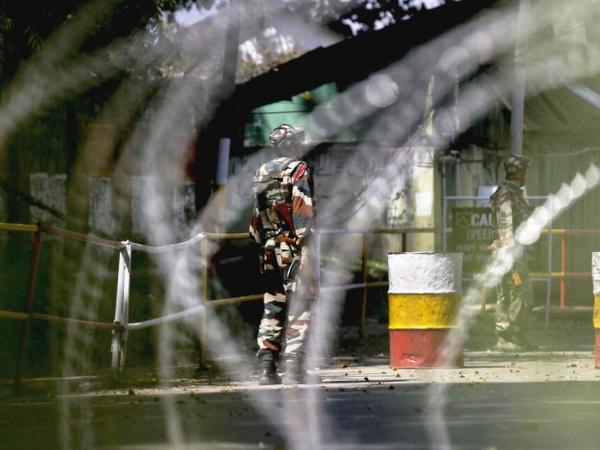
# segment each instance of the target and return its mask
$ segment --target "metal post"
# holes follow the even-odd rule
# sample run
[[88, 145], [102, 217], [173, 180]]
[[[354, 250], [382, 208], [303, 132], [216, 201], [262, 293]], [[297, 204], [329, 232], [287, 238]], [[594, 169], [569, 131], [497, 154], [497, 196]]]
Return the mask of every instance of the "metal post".
[[218, 148], [217, 172], [216, 175], [216, 184], [220, 187], [224, 187], [227, 183], [229, 171], [229, 162], [230, 156], [231, 138], [224, 137], [219, 139]]
[[[39, 228], [32, 234], [32, 252], [29, 269], [27, 289], [23, 309], [25, 313], [31, 313], [33, 309], [33, 298], [41, 250], [41, 232]], [[17, 363], [13, 387], [13, 393], [18, 393], [22, 387], [22, 378], [24, 370], [26, 358], [27, 343], [31, 325], [31, 319], [27, 318], [23, 323], [21, 327], [20, 339], [17, 359]]]
[[401, 234], [401, 251], [403, 252], [407, 252], [408, 250], [407, 237], [407, 233], [406, 231], [402, 231]]
[[315, 254], [315, 273], [317, 284], [317, 302], [320, 298], [319, 292], [320, 294], [321, 278], [321, 236], [319, 230], [313, 230], [314, 243], [313, 246]]
[[359, 332], [360, 337], [363, 338], [365, 335], [367, 310], [368, 290], [367, 284], [368, 280], [368, 237], [367, 233], [362, 233], [362, 280], [364, 285], [361, 306]]
[[567, 274], [566, 265], [566, 236], [563, 232], [561, 235], [561, 267], [560, 290], [560, 307], [561, 309], [565, 308], [566, 304], [566, 272]]
[[121, 340], [120, 371], [124, 368], [127, 349], [128, 329], [129, 308], [130, 290], [131, 266], [132, 249], [130, 241], [124, 241], [125, 247], [122, 251], [122, 254], [125, 261], [123, 285], [122, 317]]
[[546, 283], [547, 283], [546, 299], [545, 322], [545, 330], [548, 330], [549, 326], [550, 311], [552, 283], [552, 275], [551, 277], [552, 269], [552, 244], [553, 240], [552, 225], [552, 220], [549, 221], [548, 242], [548, 257], [547, 270], [548, 274]]
[[235, 88], [235, 77], [236, 79], [240, 39], [240, 12], [236, 1], [230, 1], [229, 8], [227, 12], [227, 26], [225, 40], [225, 49], [223, 63], [223, 70], [221, 84], [223, 98], [226, 98]]
[[515, 73], [515, 78], [513, 86], [511, 117], [511, 153], [517, 155], [522, 154], [523, 138], [523, 125], [524, 109], [525, 87], [525, 77], [521, 69], [517, 69]]
[[[209, 261], [208, 241], [205, 236], [200, 242], [201, 261], [200, 288], [200, 303], [207, 306], [208, 299]], [[207, 328], [208, 324], [207, 317], [207, 308], [205, 308], [203, 312], [199, 316], [199, 331], [198, 329], [199, 344], [198, 370], [204, 370], [207, 366], [207, 347], [206, 343], [207, 339]]]
[[111, 345], [111, 364], [113, 371], [114, 376], [122, 370], [125, 359], [125, 348], [127, 337], [128, 310], [131, 262], [131, 244], [127, 241], [122, 241], [123, 246], [119, 252], [118, 276], [115, 309], [114, 322], [115, 328], [112, 332]]
[[111, 336], [111, 366], [115, 376], [119, 369], [121, 347], [121, 341], [120, 336], [121, 332], [120, 328], [122, 321], [123, 286], [124, 270], [124, 262], [121, 251], [120, 249], [119, 251], [118, 275], [115, 305], [114, 323], [115, 327], [112, 331]]
[[[447, 238], [446, 234], [447, 220], [447, 201], [446, 178], [446, 160], [442, 158], [441, 163], [441, 173], [442, 177], [441, 184], [442, 210], [442, 227], [441, 234], [442, 248], [443, 252], [447, 252]], [[404, 248], [403, 246], [403, 251], [407, 251]]]
[[447, 202], [448, 200], [446, 195], [444, 195], [443, 202], [443, 210], [442, 215], [443, 213], [442, 224], [442, 243], [443, 253], [447, 252], [447, 225], [448, 227], [447, 212], [448, 207]]
[[514, 70], [514, 77], [511, 106], [510, 150], [512, 154], [522, 155], [523, 143], [523, 130], [524, 104], [526, 92], [526, 80], [525, 71], [523, 67], [523, 54], [525, 50], [525, 43], [520, 35], [522, 35], [525, 26], [525, 22], [529, 7], [529, 0], [520, 0], [517, 23], [517, 39], [515, 47]]

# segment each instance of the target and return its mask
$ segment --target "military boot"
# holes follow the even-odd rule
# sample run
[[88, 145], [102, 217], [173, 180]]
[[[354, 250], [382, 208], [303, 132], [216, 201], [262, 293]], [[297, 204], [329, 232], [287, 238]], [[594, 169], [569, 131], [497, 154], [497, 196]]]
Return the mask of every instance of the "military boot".
[[303, 359], [297, 355], [286, 355], [285, 364], [285, 374], [283, 380], [283, 384], [287, 385], [304, 384], [320, 384], [322, 381], [319, 376], [308, 372], [303, 368]]
[[539, 347], [528, 339], [524, 333], [520, 332], [513, 337], [513, 342], [515, 342], [519, 347], [522, 351], [538, 351]]
[[495, 348], [495, 350], [505, 352], [519, 351], [520, 349], [518, 345], [502, 336], [499, 336], [496, 343]]
[[281, 384], [281, 379], [277, 373], [276, 366], [276, 358], [274, 352], [267, 350], [260, 350], [257, 356], [259, 361], [259, 385]]
[[532, 343], [526, 338], [524, 334], [520, 333], [513, 333], [509, 335], [503, 334], [499, 335], [495, 348], [497, 351], [516, 352], [535, 351], [540, 350], [538, 346]]

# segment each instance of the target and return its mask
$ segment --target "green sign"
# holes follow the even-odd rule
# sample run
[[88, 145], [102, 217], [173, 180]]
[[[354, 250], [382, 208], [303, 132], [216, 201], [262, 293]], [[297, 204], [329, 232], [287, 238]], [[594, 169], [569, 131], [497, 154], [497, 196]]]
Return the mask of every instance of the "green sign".
[[481, 207], [471, 207], [467, 208], [452, 208], [452, 233], [453, 251], [463, 253], [463, 272], [468, 273], [474, 273], [481, 270], [490, 254], [488, 247], [495, 238], [495, 232], [492, 220], [492, 212], [491, 208]]

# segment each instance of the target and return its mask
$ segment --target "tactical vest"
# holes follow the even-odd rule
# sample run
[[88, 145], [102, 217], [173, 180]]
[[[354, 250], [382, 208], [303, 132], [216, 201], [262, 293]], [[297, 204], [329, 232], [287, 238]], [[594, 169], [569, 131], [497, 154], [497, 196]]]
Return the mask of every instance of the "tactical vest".
[[498, 224], [497, 217], [497, 212], [502, 204], [507, 201], [511, 201], [512, 210], [513, 230], [516, 230], [521, 223], [527, 218], [530, 212], [530, 207], [524, 197], [523, 192], [516, 184], [504, 181], [490, 198], [492, 209], [493, 223], [497, 231]]
[[291, 205], [292, 185], [289, 173], [300, 162], [289, 158], [277, 158], [261, 166], [257, 171], [253, 181], [253, 190], [256, 206], [262, 227], [263, 241], [276, 236], [281, 233], [288, 237], [296, 236], [292, 215]]

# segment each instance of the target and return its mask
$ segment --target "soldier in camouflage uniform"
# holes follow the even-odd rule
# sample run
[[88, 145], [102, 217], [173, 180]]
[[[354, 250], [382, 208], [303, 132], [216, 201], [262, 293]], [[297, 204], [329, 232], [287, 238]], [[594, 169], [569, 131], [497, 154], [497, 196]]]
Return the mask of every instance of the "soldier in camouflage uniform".
[[[531, 285], [525, 256], [514, 262], [512, 270], [505, 274], [497, 288], [497, 298], [495, 323], [498, 339], [496, 346], [497, 350], [531, 350], [536, 348], [526, 338], [525, 327], [533, 302]], [[529, 161], [527, 157], [516, 155], [507, 158], [504, 164], [506, 175], [506, 179], [490, 197], [494, 225], [496, 229], [496, 239], [492, 245], [493, 251], [514, 245], [514, 239], [515, 233], [520, 224], [529, 216], [530, 209], [522, 189], [525, 184]]]
[[[310, 320], [310, 309], [317, 292], [317, 281], [314, 264], [314, 253], [310, 247], [310, 236], [315, 216], [313, 201], [314, 189], [310, 171], [306, 163], [293, 157], [304, 138], [304, 130], [285, 124], [275, 128], [269, 137], [269, 142], [283, 154], [259, 167], [253, 181], [255, 205], [249, 228], [250, 239], [259, 249], [261, 270], [265, 284], [264, 310], [257, 337], [259, 349], [257, 355], [261, 370], [259, 384], [275, 384], [280, 382], [276, 369], [280, 351], [285, 348], [284, 356], [286, 364], [285, 383], [304, 382], [307, 375], [302, 366], [304, 351]], [[287, 321], [285, 325], [285, 347], [281, 341], [287, 312]]]

